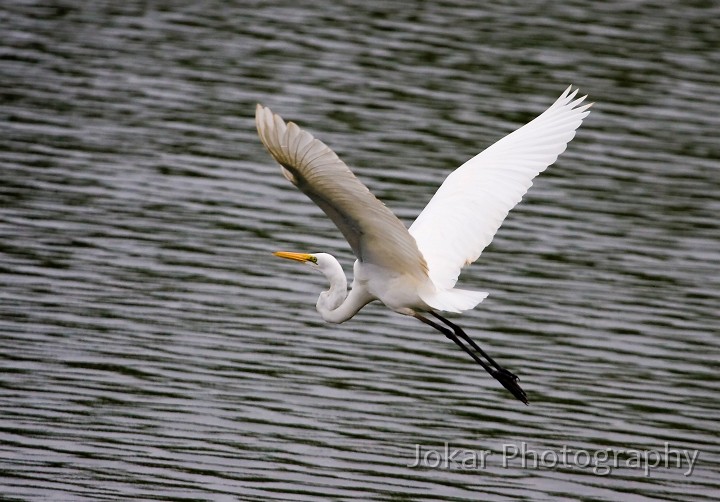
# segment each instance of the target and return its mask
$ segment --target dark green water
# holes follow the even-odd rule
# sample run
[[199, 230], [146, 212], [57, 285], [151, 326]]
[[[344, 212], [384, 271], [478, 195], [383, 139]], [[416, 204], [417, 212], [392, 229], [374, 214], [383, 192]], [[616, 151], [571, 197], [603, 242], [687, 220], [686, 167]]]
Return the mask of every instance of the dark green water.
[[[26, 2], [3, 2], [0, 12], [0, 492], [10, 500], [469, 500], [715, 500], [720, 489], [719, 271], [720, 8], [713, 1], [660, 6], [649, 2], [504, 2], [490, 7], [477, 2]], [[283, 178], [255, 136], [253, 113], [258, 101], [306, 127], [334, 148], [369, 187], [409, 224], [450, 170], [544, 110], [572, 82], [597, 103], [565, 155], [538, 180], [477, 263], [460, 277], [462, 286], [491, 292], [489, 299], [457, 320], [495, 357], [519, 374], [532, 406], [515, 401], [449, 341], [418, 323], [373, 304], [343, 326], [324, 324], [313, 308], [324, 279], [271, 256], [273, 250], [330, 251], [351, 271], [351, 250], [327, 218]], [[445, 443], [458, 461], [412, 467], [417, 447], [444, 456]], [[684, 457], [679, 468], [671, 451], [698, 453], [691, 475]], [[524, 446], [543, 457], [536, 468], [532, 456], [509, 458]], [[467, 460], [487, 449], [485, 466]]]

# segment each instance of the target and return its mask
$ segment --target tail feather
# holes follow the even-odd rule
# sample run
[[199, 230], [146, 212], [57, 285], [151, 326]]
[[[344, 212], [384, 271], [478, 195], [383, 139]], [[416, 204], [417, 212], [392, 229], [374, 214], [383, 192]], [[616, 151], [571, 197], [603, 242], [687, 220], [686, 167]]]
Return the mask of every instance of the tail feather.
[[430, 294], [421, 295], [422, 300], [429, 306], [438, 310], [457, 313], [472, 309], [486, 298], [490, 294], [486, 292], [457, 289], [449, 289], [447, 290], [437, 290]]

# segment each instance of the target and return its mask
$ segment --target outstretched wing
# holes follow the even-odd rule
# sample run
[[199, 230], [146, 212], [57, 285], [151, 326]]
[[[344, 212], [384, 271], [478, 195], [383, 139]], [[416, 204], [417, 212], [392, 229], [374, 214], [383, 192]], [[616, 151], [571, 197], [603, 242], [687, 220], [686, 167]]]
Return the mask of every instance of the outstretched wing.
[[328, 147], [292, 122], [286, 124], [281, 117], [269, 109], [258, 104], [256, 110], [256, 125], [261, 140], [270, 153], [281, 166], [284, 176], [316, 203], [335, 224], [347, 240], [357, 258], [363, 262], [374, 264], [416, 277], [421, 280], [427, 278], [427, 265], [414, 240], [402, 222], [358, 180], [343, 161]]
[[556, 102], [542, 114], [524, 126], [498, 141], [451, 173], [409, 229], [428, 265], [430, 276], [436, 286], [447, 289], [454, 287], [462, 267], [476, 261], [485, 247], [489, 245], [508, 213], [520, 200], [532, 184], [532, 179], [554, 162], [574, 136], [575, 132], [589, 112], [590, 105], [579, 106], [585, 97], [575, 99], [577, 92], [568, 87]]

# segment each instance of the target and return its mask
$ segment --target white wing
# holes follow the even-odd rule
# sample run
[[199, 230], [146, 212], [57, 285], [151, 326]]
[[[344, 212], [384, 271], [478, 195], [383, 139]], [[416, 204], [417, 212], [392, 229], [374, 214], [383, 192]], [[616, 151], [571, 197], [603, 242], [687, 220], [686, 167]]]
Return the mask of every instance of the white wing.
[[414, 240], [402, 222], [357, 179], [343, 161], [328, 147], [292, 122], [286, 124], [281, 117], [269, 109], [258, 104], [256, 110], [256, 125], [261, 140], [270, 153], [281, 166], [285, 177], [294, 184], [319, 206], [335, 224], [347, 240], [359, 260], [413, 276], [421, 280], [427, 280], [427, 265]]
[[532, 179], [554, 162], [574, 136], [584, 117], [588, 115], [590, 105], [579, 106], [585, 97], [574, 100], [577, 90], [570, 94], [570, 86], [548, 110], [529, 123], [500, 140], [461, 166], [449, 175], [409, 230], [428, 265], [430, 277], [438, 288], [447, 289], [454, 287], [462, 267], [476, 261], [485, 247], [489, 245], [508, 213], [520, 200], [532, 184]]

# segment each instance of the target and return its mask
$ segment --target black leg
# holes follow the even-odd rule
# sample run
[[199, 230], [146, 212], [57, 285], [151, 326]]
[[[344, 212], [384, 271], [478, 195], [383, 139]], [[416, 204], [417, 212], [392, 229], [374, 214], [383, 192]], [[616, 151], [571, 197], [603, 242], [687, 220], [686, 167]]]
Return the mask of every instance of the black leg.
[[495, 368], [499, 371], [507, 371], [501, 366], [481, 348], [464, 332], [464, 330], [444, 317], [431, 310], [430, 314], [440, 320], [452, 329], [456, 335], [460, 337], [468, 343], [478, 352]]
[[467, 353], [480, 365], [489, 373], [492, 374], [494, 370], [489, 366], [473, 352], [464, 345], [457, 336], [456, 334], [447, 328], [438, 324], [431, 320], [417, 313], [414, 316], [421, 321], [431, 326], [444, 334], [448, 338], [454, 342]]
[[[418, 313], [413, 314], [417, 319], [431, 326], [439, 331], [454, 342], [468, 354], [493, 377], [497, 380], [520, 401], [527, 405], [528, 401], [526, 395], [517, 382], [518, 380], [517, 376], [500, 365], [488, 355], [458, 326], [436, 313], [431, 311], [432, 315], [446, 324], [452, 329], [449, 329], [425, 317]], [[474, 352], [462, 343], [461, 339], [470, 344], [472, 348], [485, 358], [490, 364], [488, 364], [484, 361]]]

